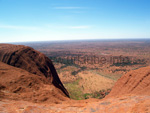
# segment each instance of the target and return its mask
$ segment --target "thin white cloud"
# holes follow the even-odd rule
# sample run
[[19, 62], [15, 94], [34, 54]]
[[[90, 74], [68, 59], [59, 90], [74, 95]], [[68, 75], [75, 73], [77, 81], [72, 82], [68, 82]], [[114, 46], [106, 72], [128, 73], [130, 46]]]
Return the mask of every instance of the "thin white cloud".
[[73, 29], [88, 29], [92, 27], [90, 26], [71, 26], [68, 28]]
[[46, 24], [45, 27], [46, 25], [48, 29], [89, 29], [93, 27], [94, 26], [88, 25], [58, 25]]
[[71, 11], [69, 12], [78, 14], [85, 13], [82, 11]]
[[0, 28], [9, 29], [16, 29], [29, 30], [38, 30], [39, 28], [38, 27], [26, 26], [21, 26], [7, 25], [0, 25]]
[[84, 9], [84, 7], [54, 7], [54, 9]]

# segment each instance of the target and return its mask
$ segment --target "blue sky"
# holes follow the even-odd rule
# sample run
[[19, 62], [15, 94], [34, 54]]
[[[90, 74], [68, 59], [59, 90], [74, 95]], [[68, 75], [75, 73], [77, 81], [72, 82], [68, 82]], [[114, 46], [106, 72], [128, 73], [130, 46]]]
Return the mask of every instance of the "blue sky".
[[136, 38], [150, 38], [150, 0], [0, 0], [0, 42], [9, 42], [32, 41], [36, 41], [59, 40], [63, 40], [96, 39], [113, 39]]

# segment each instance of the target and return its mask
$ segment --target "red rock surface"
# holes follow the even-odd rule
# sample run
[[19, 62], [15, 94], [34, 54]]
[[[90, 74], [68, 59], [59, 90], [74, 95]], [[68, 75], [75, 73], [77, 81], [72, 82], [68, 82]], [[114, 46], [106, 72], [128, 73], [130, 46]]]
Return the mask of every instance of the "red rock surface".
[[108, 96], [106, 97], [111, 97], [123, 95], [128, 94], [135, 94], [140, 95], [138, 94], [145, 95], [150, 95], [150, 66], [146, 67], [145, 67], [135, 70], [131, 71], [121, 77], [116, 83], [112, 89], [112, 90]]
[[30, 47], [19, 45], [4, 44], [0, 44], [0, 61], [1, 61], [8, 64], [16, 67], [21, 68], [33, 74], [35, 74], [41, 76], [45, 76], [48, 80], [49, 78], [49, 83], [52, 83], [56, 87], [60, 89], [64, 92], [65, 95], [69, 97], [69, 95], [67, 91], [64, 87], [60, 80], [56, 71], [53, 64], [52, 63], [50, 59], [43, 54], [37, 51]]
[[37, 103], [33, 103], [25, 101], [12, 101], [4, 100], [0, 101], [0, 112], [9, 113], [94, 113], [92, 112], [97, 113], [149, 113], [150, 111], [150, 96], [140, 96], [136, 95], [138, 96], [123, 96], [114, 98], [110, 98], [96, 101], [94, 100], [79, 101], [75, 101], [71, 100], [56, 104], [51, 104]]
[[20, 101], [21, 100], [32, 102], [39, 102], [58, 103], [62, 101], [68, 100], [68, 98], [64, 96], [64, 94], [60, 89], [56, 87], [52, 84], [43, 76], [38, 76], [28, 72], [22, 69], [11, 66], [4, 63], [0, 62], [0, 100], [4, 99]]

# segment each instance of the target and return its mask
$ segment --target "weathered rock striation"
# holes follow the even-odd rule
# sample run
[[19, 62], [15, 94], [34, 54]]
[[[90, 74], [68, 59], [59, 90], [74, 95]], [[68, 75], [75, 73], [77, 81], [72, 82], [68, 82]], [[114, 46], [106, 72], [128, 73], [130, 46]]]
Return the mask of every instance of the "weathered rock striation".
[[67, 91], [64, 87], [58, 76], [58, 75], [51, 60], [43, 54], [33, 49], [33, 48], [21, 45], [4, 44], [0, 44], [0, 61], [12, 66], [23, 69], [35, 75], [43, 77], [47, 77], [46, 78], [49, 82], [51, 84], [58, 88], [63, 92], [65, 96], [69, 97], [69, 95]]
[[128, 94], [143, 95], [150, 95], [150, 66], [146, 67], [145, 67], [135, 70], [133, 70], [122, 76], [116, 83], [112, 89], [112, 90], [108, 96], [106, 97], [111, 97], [123, 95]]

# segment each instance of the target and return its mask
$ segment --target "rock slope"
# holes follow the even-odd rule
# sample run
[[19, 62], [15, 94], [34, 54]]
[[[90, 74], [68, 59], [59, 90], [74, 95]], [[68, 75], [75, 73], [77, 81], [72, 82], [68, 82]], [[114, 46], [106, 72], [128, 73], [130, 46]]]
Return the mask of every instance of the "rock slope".
[[119, 96], [122, 95], [131, 94], [140, 95], [138, 94], [143, 95], [150, 95], [150, 66], [146, 67], [145, 67], [135, 70], [131, 71], [121, 77], [116, 83], [112, 89], [112, 90], [108, 96], [109, 97]]
[[35, 75], [37, 75], [43, 77], [45, 76], [49, 82], [50, 83], [54, 85], [56, 87], [62, 90], [63, 93], [68, 97], [69, 97], [69, 95], [67, 91], [64, 87], [60, 80], [56, 71], [53, 64], [52, 63], [50, 59], [43, 54], [33, 49], [33, 48], [21, 45], [2, 44], [0, 44], [0, 45], [0, 61], [10, 65], [16, 67], [23, 69]]
[[0, 62], [0, 100], [5, 99], [19, 101], [21, 100], [26, 101], [37, 103], [45, 102], [52, 103], [58, 103], [62, 101], [68, 100], [68, 98], [64, 96], [64, 94], [60, 89], [56, 87], [52, 84], [50, 84], [48, 80], [43, 76], [38, 76], [29, 72], [28, 72], [25, 70], [8, 65], [4, 63]]

